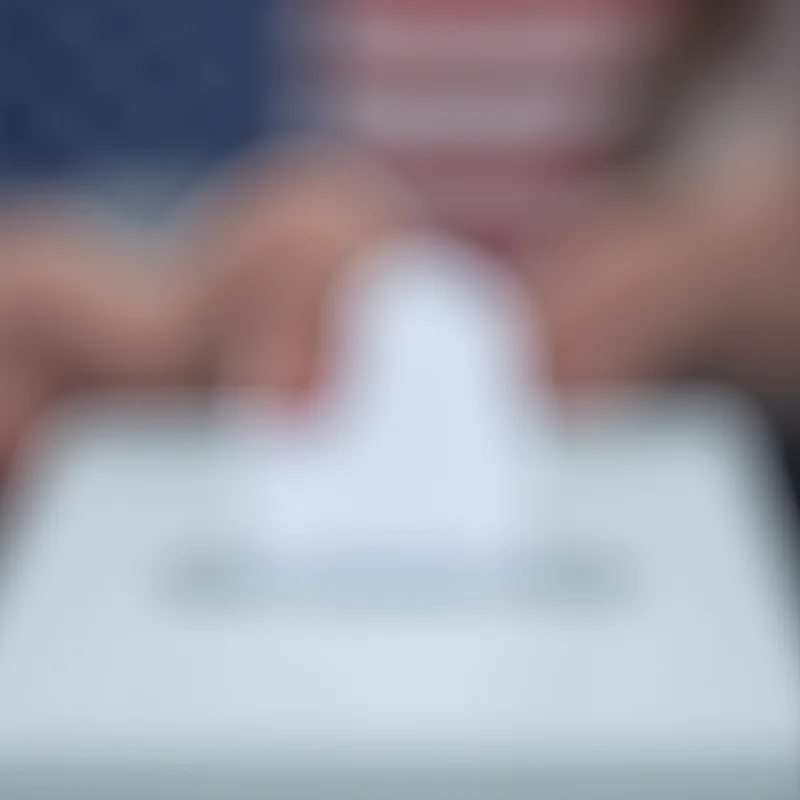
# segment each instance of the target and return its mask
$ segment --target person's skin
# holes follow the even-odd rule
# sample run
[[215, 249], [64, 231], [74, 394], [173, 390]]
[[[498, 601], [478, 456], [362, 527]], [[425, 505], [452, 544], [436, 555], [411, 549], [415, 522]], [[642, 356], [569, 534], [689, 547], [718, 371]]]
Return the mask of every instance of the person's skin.
[[[793, 311], [800, 295], [794, 220], [799, 186], [792, 156], [775, 143], [746, 137], [742, 144], [709, 161], [703, 170], [641, 180], [622, 189], [544, 265], [531, 270], [524, 253], [517, 264], [521, 290], [529, 295], [556, 390], [571, 396], [586, 389], [669, 380], [690, 374], [732, 380], [748, 391], [773, 397], [790, 396], [800, 377], [792, 362], [800, 340], [800, 317]], [[336, 279], [364, 251], [413, 224], [413, 218], [403, 216], [389, 187], [366, 179], [369, 170], [354, 169], [352, 161], [322, 156], [292, 177], [277, 180], [271, 167], [256, 162], [232, 178], [219, 196], [227, 211], [196, 240], [219, 273], [249, 286], [222, 356], [226, 379], [292, 397], [315, 392], [330, 360], [331, 328], [327, 313]]]
[[206, 325], [191, 290], [179, 276], [165, 275], [156, 280], [141, 268], [143, 261], [154, 257], [73, 212], [69, 204], [48, 202], [44, 205], [27, 204], [0, 219], [0, 479], [8, 471], [20, 447], [44, 415], [69, 392], [88, 387], [173, 385], [197, 380], [200, 360], [201, 332]]
[[190, 219], [183, 236], [184, 246], [181, 257], [205, 278], [204, 294], [211, 298], [228, 298], [214, 359], [217, 380], [235, 385], [260, 388], [291, 404], [312, 397], [331, 361], [327, 356], [336, 336], [329, 323], [332, 293], [342, 274], [357, 263], [359, 255], [380, 241], [396, 236], [412, 226], [416, 215], [400, 189], [372, 163], [332, 146], [299, 145], [252, 155], [213, 185], [209, 201]]
[[[335, 336], [328, 313], [335, 283], [365, 250], [414, 226], [415, 219], [391, 184], [352, 156], [304, 149], [291, 158], [284, 151], [271, 160], [257, 155], [214, 186], [210, 200], [188, 219], [173, 257], [176, 268], [157, 278], [136, 268], [141, 260], [155, 257], [60, 210], [18, 215], [0, 227], [0, 471], [5, 470], [32, 427], [65, 392], [96, 385], [137, 387], [197, 385], [212, 380], [257, 387], [293, 402], [315, 395], [332, 360], [329, 351]], [[520, 289], [529, 295], [556, 388], [571, 393], [587, 388], [666, 380], [692, 372], [724, 377], [757, 394], [781, 398], [797, 397], [800, 379], [795, 360], [800, 342], [800, 270], [794, 221], [798, 189], [794, 159], [778, 145], [757, 139], [708, 165], [703, 172], [646, 181], [625, 189], [558, 252], [540, 278], [528, 276], [524, 255], [519, 266]]]
[[255, 156], [214, 183], [207, 198], [176, 233], [174, 247], [168, 253], [144, 249], [73, 210], [68, 202], [25, 203], [0, 218], [0, 487], [22, 449], [41, 421], [69, 395], [98, 388], [208, 387], [212, 381], [275, 388], [277, 394], [294, 400], [301, 394], [307, 396], [322, 368], [323, 317], [328, 291], [338, 272], [353, 261], [367, 243], [401, 228], [400, 204], [379, 188], [370, 168], [343, 156], [300, 149], [267, 159]]
[[627, 193], [558, 256], [546, 279], [532, 288], [556, 383], [565, 390], [665, 380], [691, 374], [733, 381], [746, 390], [767, 399], [792, 398], [800, 384], [800, 364], [796, 363], [800, 334], [800, 317], [794, 312], [800, 297], [800, 255], [795, 225], [800, 189], [793, 147], [755, 135], [710, 163], [703, 171], [653, 181]]

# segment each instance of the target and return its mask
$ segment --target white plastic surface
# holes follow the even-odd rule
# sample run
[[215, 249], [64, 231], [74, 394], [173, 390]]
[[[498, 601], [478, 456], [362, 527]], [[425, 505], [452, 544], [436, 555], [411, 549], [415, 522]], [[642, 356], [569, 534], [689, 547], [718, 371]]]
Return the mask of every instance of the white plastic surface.
[[562, 442], [563, 471], [555, 528], [546, 537], [567, 556], [577, 554], [611, 573], [610, 591], [586, 593], [535, 585], [514, 606], [420, 607], [284, 607], [267, 593], [232, 597], [185, 586], [186, 570], [212, 537], [217, 543], [236, 513], [226, 495], [215, 492], [219, 440], [207, 433], [207, 419], [156, 404], [130, 413], [99, 409], [68, 439], [48, 478], [35, 487], [33, 513], [18, 523], [20, 543], [0, 610], [0, 763], [45, 764], [60, 758], [99, 765], [122, 758], [215, 763], [244, 758], [373, 760], [387, 757], [470, 763], [512, 757], [520, 764], [551, 757], [577, 763], [616, 758], [635, 765], [656, 755], [706, 763], [774, 760], [797, 768], [800, 738], [796, 631], [788, 607], [786, 568], [776, 547], [782, 524], [757, 428], [726, 403], [690, 399], [637, 407], [575, 427]]

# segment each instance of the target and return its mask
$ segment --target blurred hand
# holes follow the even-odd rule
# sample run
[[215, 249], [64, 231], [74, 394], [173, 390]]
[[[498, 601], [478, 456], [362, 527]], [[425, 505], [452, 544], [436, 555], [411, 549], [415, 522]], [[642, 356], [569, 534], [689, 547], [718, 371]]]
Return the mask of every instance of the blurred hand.
[[798, 201], [796, 159], [776, 143], [756, 139], [716, 160], [706, 170], [660, 186], [633, 191], [564, 249], [543, 280], [533, 290], [540, 324], [547, 338], [551, 366], [557, 386], [569, 394], [592, 388], [678, 379], [688, 375], [726, 380], [770, 403], [792, 402], [800, 397], [800, 314], [800, 251], [795, 218]]
[[[231, 385], [257, 387], [293, 402], [314, 393], [331, 362], [328, 350], [335, 336], [328, 323], [335, 284], [371, 246], [414, 227], [414, 214], [394, 184], [365, 162], [330, 150], [299, 151], [248, 160], [212, 187], [207, 199], [187, 220], [167, 271], [142, 270], [143, 262], [158, 257], [60, 210], [17, 215], [0, 227], [0, 471], [37, 420], [66, 392], [89, 386], [186, 386], [219, 379]], [[797, 184], [785, 161], [748, 154], [695, 181], [632, 191], [615, 208], [608, 208], [563, 248], [540, 278], [521, 279], [541, 331], [556, 388], [568, 394], [591, 387], [669, 380], [696, 372], [726, 378], [758, 393], [791, 398], [800, 385], [796, 353], [800, 351], [800, 276], [794, 220]]]
[[296, 152], [249, 160], [212, 187], [207, 201], [188, 219], [173, 252], [155, 252], [113, 233], [62, 202], [20, 203], [0, 218], [0, 482], [21, 448], [46, 415], [67, 396], [91, 388], [135, 388], [199, 386], [220, 379], [239, 385], [261, 385], [285, 396], [309, 389], [321, 372], [325, 313], [333, 281], [358, 253], [398, 225], [399, 205], [369, 168], [338, 154]]
[[273, 396], [293, 403], [309, 396], [324, 375], [333, 334], [328, 325], [332, 291], [345, 271], [355, 266], [359, 254], [410, 225], [411, 212], [393, 183], [367, 162], [331, 149], [301, 149], [251, 157], [213, 186], [208, 199], [190, 219], [185, 232], [182, 259], [194, 268], [216, 321], [212, 326], [218, 336], [215, 356], [218, 377], [229, 384], [263, 388]]
[[[791, 397], [800, 375], [795, 354], [800, 351], [800, 317], [794, 312], [800, 297], [800, 275], [794, 230], [797, 177], [787, 166], [786, 151], [752, 140], [746, 148], [731, 149], [703, 170], [668, 181], [630, 188], [579, 231], [538, 278], [523, 263], [519, 272], [529, 296], [545, 346], [555, 387], [567, 396], [589, 389], [678, 379], [690, 375], [725, 378], [757, 394]], [[237, 385], [259, 386], [290, 399], [313, 392], [330, 361], [325, 349], [333, 337], [328, 321], [332, 288], [344, 271], [356, 263], [358, 254], [415, 223], [393, 186], [361, 161], [334, 152], [297, 152], [292, 156], [248, 161], [212, 193], [213, 199], [189, 228], [185, 258], [204, 265], [205, 294], [221, 313], [218, 360], [224, 379]]]

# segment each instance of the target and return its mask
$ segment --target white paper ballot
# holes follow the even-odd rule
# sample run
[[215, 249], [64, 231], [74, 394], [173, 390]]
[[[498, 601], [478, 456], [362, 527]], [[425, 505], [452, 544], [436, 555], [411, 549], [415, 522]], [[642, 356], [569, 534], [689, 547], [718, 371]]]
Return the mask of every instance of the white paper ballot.
[[532, 389], [533, 359], [530, 330], [501, 271], [477, 253], [442, 239], [422, 235], [399, 241], [367, 256], [341, 294], [338, 309], [340, 334], [335, 384], [309, 418], [289, 416], [262, 403], [232, 402], [239, 441], [229, 452], [234, 460], [233, 504], [243, 516], [241, 528], [275, 584], [307, 590], [322, 586], [419, 589], [509, 584], [520, 567], [543, 498], [548, 426], [544, 401]]

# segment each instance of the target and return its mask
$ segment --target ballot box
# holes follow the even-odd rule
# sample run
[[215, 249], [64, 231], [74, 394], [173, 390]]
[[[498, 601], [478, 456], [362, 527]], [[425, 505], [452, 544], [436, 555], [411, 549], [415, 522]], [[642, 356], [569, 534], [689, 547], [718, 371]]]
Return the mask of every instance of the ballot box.
[[0, 796], [5, 800], [93, 800], [279, 798], [586, 798], [791, 800], [800, 788], [800, 699], [789, 517], [768, 440], [755, 417], [733, 399], [699, 391], [693, 394], [635, 398], [574, 412], [557, 430], [556, 464], [546, 498], [533, 491], [525, 568], [508, 579], [511, 590], [440, 597], [401, 591], [312, 598], [272, 591], [268, 548], [259, 553], [225, 475], [230, 431], [213, 410], [179, 398], [100, 403], [73, 413], [32, 456], [8, 511], [0, 615]]

